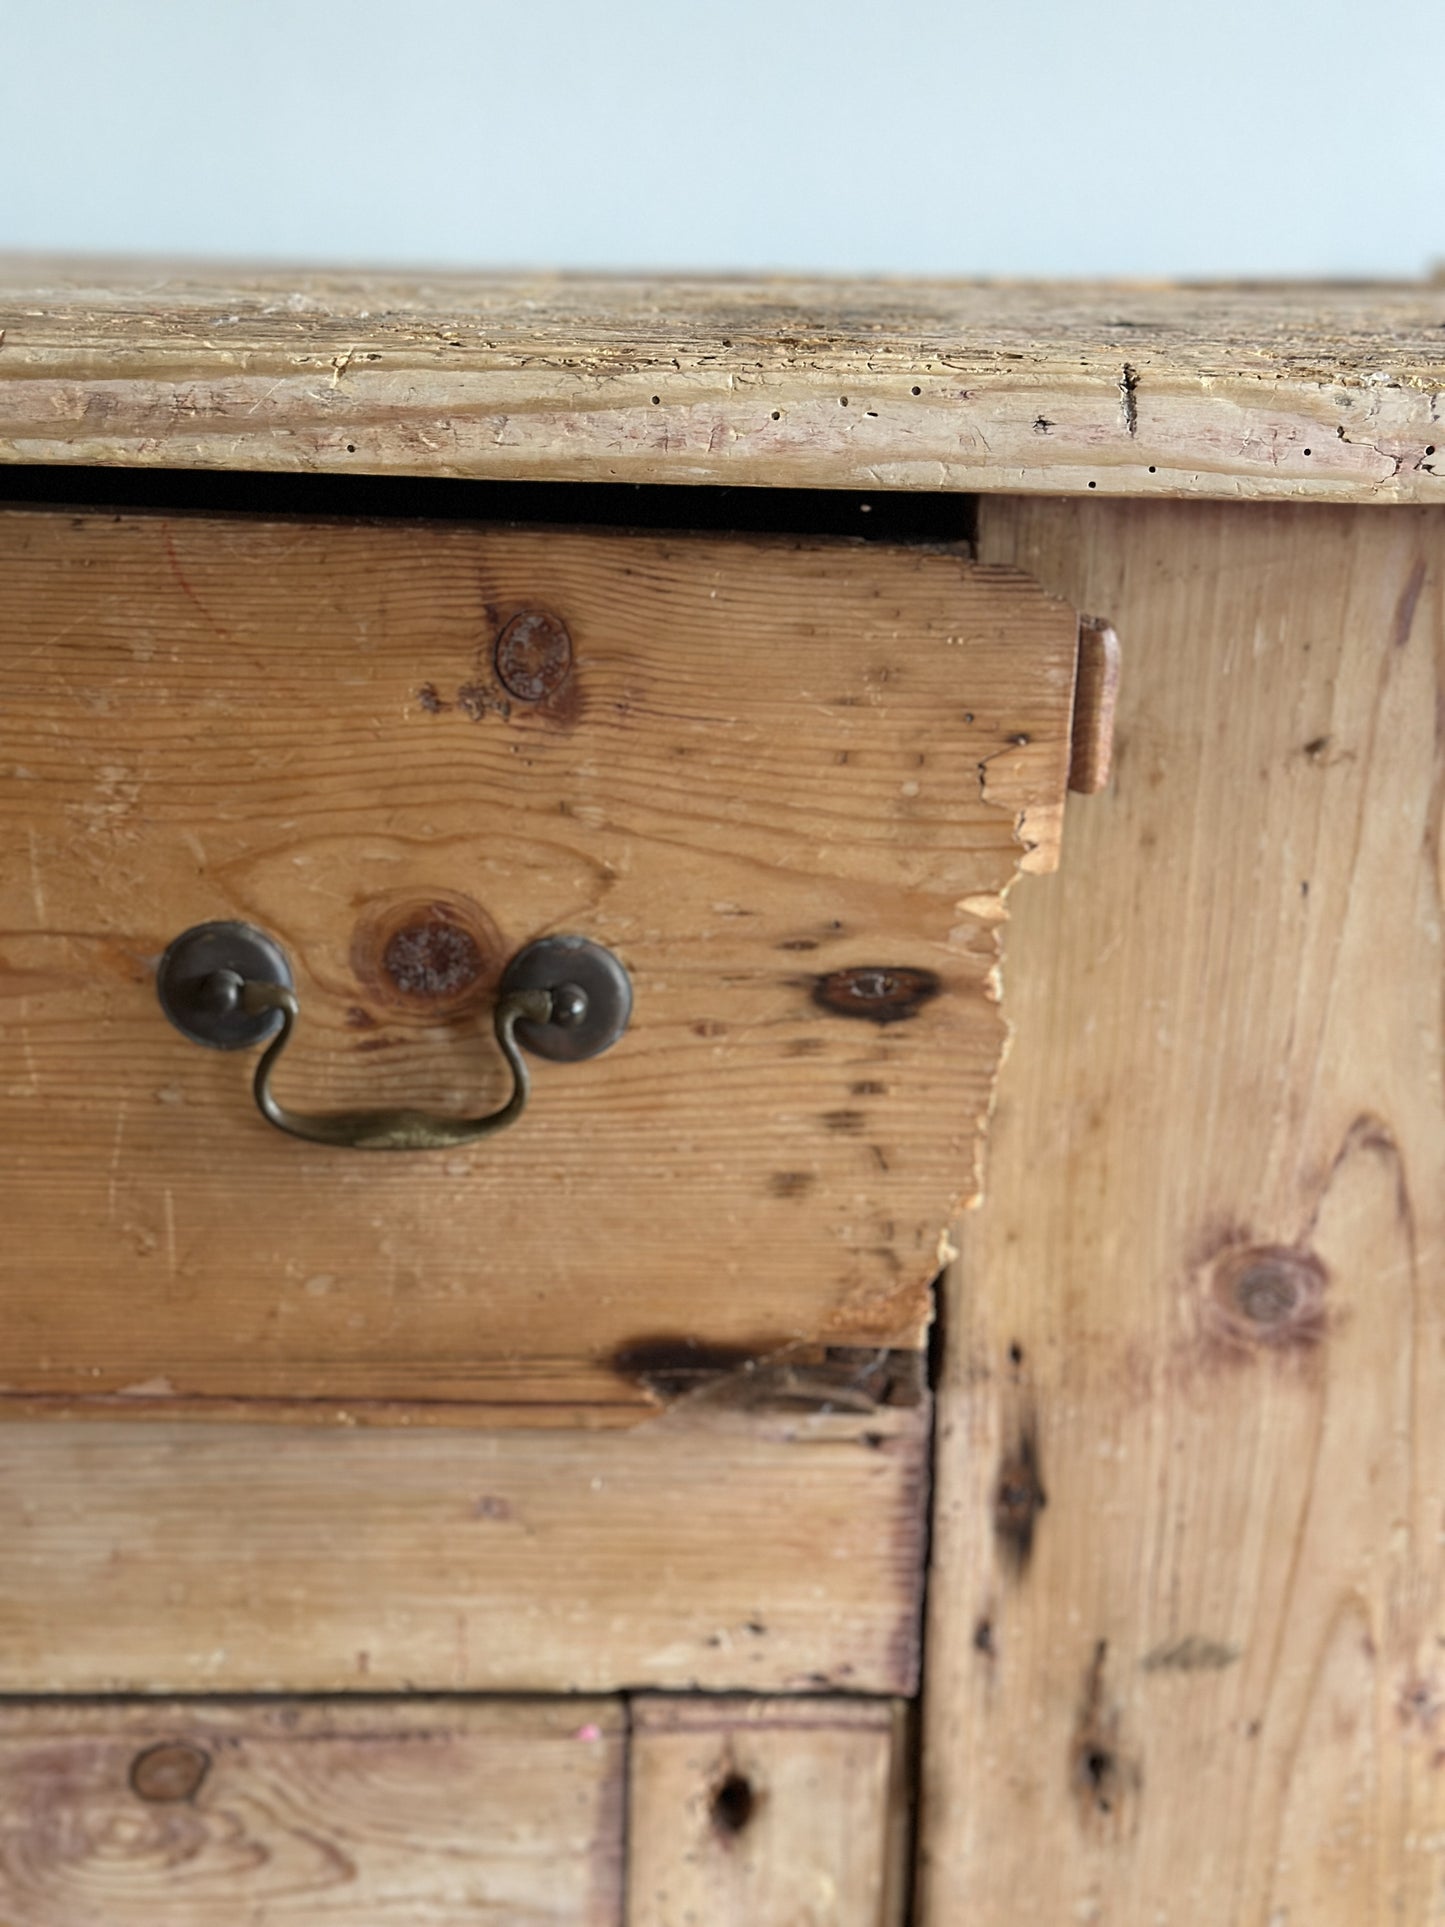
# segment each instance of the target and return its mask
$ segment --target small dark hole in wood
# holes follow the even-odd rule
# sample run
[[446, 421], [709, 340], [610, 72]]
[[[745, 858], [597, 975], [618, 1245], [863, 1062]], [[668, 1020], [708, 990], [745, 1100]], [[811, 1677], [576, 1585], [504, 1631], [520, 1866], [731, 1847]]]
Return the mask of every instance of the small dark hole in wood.
[[1088, 484], [1088, 489], [1093, 489], [1097, 487], [1096, 481], [1090, 480]]
[[921, 395], [921, 389], [918, 385], [911, 388], [911, 394], [916, 397]]
[[1010, 1345], [1008, 1354], [1011, 1364], [1015, 1367], [1021, 1366], [1024, 1358], [1024, 1349], [1016, 1340]]
[[743, 1774], [733, 1772], [726, 1777], [714, 1792], [711, 1805], [711, 1815], [714, 1826], [721, 1833], [732, 1836], [740, 1834], [752, 1818], [755, 1807], [755, 1795], [751, 1783]]
[[1112, 1812], [1112, 1800], [1108, 1792], [1115, 1766], [1113, 1755], [1105, 1749], [1093, 1746], [1085, 1754], [1082, 1762], [1084, 1774], [1092, 1788], [1099, 1811], [1106, 1813]]

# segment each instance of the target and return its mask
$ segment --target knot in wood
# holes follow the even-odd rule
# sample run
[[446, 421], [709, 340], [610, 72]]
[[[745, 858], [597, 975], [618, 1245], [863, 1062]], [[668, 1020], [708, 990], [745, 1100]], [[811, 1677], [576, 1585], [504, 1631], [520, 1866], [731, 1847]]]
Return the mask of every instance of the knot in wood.
[[498, 636], [494, 651], [494, 663], [497, 677], [510, 694], [519, 701], [537, 704], [557, 691], [570, 673], [574, 656], [569, 631], [559, 618], [545, 610], [533, 609], [520, 612], [509, 621]]
[[185, 1742], [166, 1742], [144, 1749], [133, 1761], [130, 1774], [130, 1786], [140, 1799], [153, 1804], [174, 1804], [191, 1800], [196, 1796], [210, 1769], [210, 1756], [201, 1748]]

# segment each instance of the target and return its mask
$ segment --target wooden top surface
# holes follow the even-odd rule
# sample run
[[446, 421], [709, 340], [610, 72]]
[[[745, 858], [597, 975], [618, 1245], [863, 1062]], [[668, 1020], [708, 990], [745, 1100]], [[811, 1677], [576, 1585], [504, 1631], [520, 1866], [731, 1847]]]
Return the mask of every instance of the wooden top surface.
[[1274, 498], [1388, 503], [1445, 500], [1445, 284], [1197, 286], [380, 273], [13, 257], [0, 260], [0, 460], [497, 478]]

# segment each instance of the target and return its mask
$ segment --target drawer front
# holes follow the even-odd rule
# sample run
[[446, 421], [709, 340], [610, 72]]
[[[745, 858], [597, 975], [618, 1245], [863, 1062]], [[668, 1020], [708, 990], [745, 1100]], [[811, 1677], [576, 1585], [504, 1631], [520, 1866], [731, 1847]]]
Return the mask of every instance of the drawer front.
[[[16, 511], [0, 517], [0, 965], [5, 993], [3, 1409], [624, 1421], [683, 1393], [784, 1397], [800, 1372], [850, 1379], [881, 1353], [920, 1345], [946, 1224], [977, 1193], [978, 1151], [1005, 1029], [998, 1005], [999, 928], [1013, 877], [1055, 863], [1068, 761], [1078, 620], [1024, 576], [939, 551], [863, 544]], [[293, 969], [301, 1013], [275, 1087], [298, 1110], [407, 1107], [448, 1116], [496, 1108], [510, 1082], [489, 1029], [504, 965], [531, 940], [561, 931], [607, 947], [631, 976], [633, 1019], [614, 1049], [586, 1064], [534, 1061], [530, 1108], [512, 1128], [469, 1148], [381, 1154], [300, 1142], [271, 1129], [250, 1102], [251, 1055], [199, 1049], [163, 1019], [156, 963], [178, 932], [214, 920], [241, 920], [280, 943]]]
[[253, 1927], [343, 1919], [351, 1927], [423, 1920], [438, 1927], [482, 1922], [616, 1927], [622, 1920], [625, 1713], [617, 1700], [492, 1703], [451, 1699], [409, 1703], [55, 1703], [0, 1709], [0, 1919], [19, 1927]]
[[73, 1702], [0, 1707], [0, 1917], [12, 1927], [282, 1927], [332, 1918], [353, 1927], [423, 1921], [434, 1927], [487, 1922], [499, 1927], [661, 1927], [692, 1921], [730, 1927], [819, 1920], [835, 1927], [894, 1927], [902, 1919], [907, 1850], [908, 1732], [899, 1702], [840, 1699], [593, 1699], [492, 1702], [445, 1697], [401, 1702]]

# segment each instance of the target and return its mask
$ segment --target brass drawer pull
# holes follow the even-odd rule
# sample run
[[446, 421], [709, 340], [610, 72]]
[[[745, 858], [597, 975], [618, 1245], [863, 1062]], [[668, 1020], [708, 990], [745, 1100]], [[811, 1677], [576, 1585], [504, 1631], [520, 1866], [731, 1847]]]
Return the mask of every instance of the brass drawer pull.
[[254, 1074], [253, 1093], [261, 1114], [279, 1130], [309, 1141], [362, 1150], [425, 1150], [468, 1145], [517, 1121], [527, 1104], [531, 1082], [521, 1046], [552, 1059], [579, 1061], [602, 1053], [623, 1033], [631, 1013], [631, 986], [626, 971], [614, 954], [581, 937], [541, 938], [515, 955], [503, 975], [493, 1018], [496, 1040], [513, 1076], [512, 1094], [498, 1110], [478, 1118], [457, 1118], [401, 1109], [320, 1114], [296, 1113], [278, 1101], [270, 1088], [275, 1067], [293, 1032], [300, 1008], [286, 954], [264, 933], [237, 922], [198, 924], [177, 937], [165, 951], [157, 973], [157, 993], [166, 1016], [191, 1040], [212, 1048], [240, 1050], [270, 1040]]

